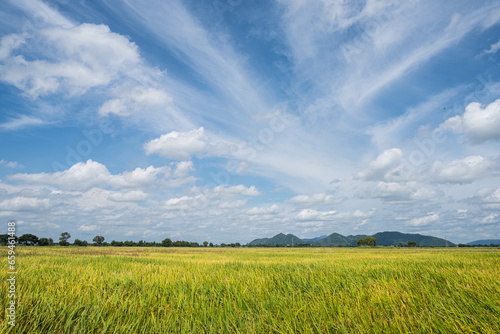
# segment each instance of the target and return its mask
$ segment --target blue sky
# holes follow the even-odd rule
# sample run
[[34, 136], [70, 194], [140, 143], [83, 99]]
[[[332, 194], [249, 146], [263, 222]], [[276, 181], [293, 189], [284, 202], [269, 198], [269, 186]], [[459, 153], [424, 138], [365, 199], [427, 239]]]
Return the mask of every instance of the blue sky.
[[499, 237], [500, 213], [500, 1], [248, 1], [244, 0], [196, 1], [53, 1], [21, 0], [0, 3], [0, 218], [18, 220], [18, 232], [56, 238], [66, 230], [75, 238], [89, 241], [97, 234], [109, 240], [180, 240], [243, 243], [282, 232], [308, 238], [332, 233], [369, 234], [388, 230], [435, 235], [459, 242]]

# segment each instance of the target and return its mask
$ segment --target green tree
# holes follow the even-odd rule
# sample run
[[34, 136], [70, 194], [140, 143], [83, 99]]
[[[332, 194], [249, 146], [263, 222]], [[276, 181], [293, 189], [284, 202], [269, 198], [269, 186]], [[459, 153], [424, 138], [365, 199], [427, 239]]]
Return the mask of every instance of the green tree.
[[3, 234], [1, 235], [0, 236], [0, 245], [5, 246], [3, 245], [8, 245], [8, 241], [9, 235], [7, 234]]
[[372, 237], [368, 237], [364, 238], [358, 239], [356, 245], [359, 246], [365, 245], [372, 246], [376, 246], [376, 238]]
[[60, 241], [65, 241], [67, 242], [71, 237], [71, 236], [68, 232], [65, 232], [61, 233], [61, 234], [59, 238]]
[[366, 245], [366, 240], [365, 238], [361, 238], [357, 240], [356, 244], [357, 246]]
[[407, 247], [416, 247], [419, 245], [414, 241], [410, 241], [412, 240], [408, 241], [407, 245], [409, 246]]
[[83, 241], [78, 239], [75, 239], [73, 244], [76, 246], [86, 246], [88, 245], [87, 241]]
[[370, 246], [376, 246], [376, 238], [372, 237], [366, 237], [365, 240], [367, 245]]
[[214, 244], [212, 243], [209, 244], [210, 247], [214, 247]]
[[98, 246], [101, 246], [103, 243], [105, 239], [103, 236], [96, 236], [93, 238], [93, 242]]
[[53, 239], [44, 238], [40, 238], [39, 241], [38, 245], [41, 246], [48, 246], [54, 243], [50, 241]]
[[172, 240], [168, 238], [164, 239], [162, 242], [162, 246], [165, 247], [172, 247]]
[[24, 234], [19, 238], [18, 242], [21, 244], [26, 245], [33, 245], [38, 244], [39, 240], [40, 239], [36, 236], [32, 234]]
[[206, 241], [204, 241], [203, 244], [204, 247], [207, 247], [208, 246], [208, 242]]

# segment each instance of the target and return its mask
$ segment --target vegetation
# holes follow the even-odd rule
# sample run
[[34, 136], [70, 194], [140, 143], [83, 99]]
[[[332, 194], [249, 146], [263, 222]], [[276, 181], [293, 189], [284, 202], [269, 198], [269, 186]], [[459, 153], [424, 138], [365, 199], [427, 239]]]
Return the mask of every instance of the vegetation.
[[[102, 247], [36, 247], [18, 246], [16, 250], [18, 272], [16, 277], [17, 295], [16, 326], [11, 328], [4, 320], [0, 325], [0, 332], [7, 333], [430, 333], [500, 333], [500, 250], [480, 248], [425, 249], [419, 248], [183, 248], [163, 247], [146, 248]], [[7, 295], [7, 281], [1, 280], [0, 294]], [[7, 258], [7, 250], [2, 248], [2, 257]], [[7, 297], [0, 301], [6, 307]]]
[[368, 237], [364, 238], [358, 239], [356, 245], [359, 246], [367, 245], [368, 246], [376, 246], [377, 242], [376, 243], [376, 238], [372, 237]]
[[68, 246], [70, 245], [68, 241], [71, 237], [71, 235], [67, 232], [62, 232], [59, 239], [60, 240], [59, 243], [60, 246]]

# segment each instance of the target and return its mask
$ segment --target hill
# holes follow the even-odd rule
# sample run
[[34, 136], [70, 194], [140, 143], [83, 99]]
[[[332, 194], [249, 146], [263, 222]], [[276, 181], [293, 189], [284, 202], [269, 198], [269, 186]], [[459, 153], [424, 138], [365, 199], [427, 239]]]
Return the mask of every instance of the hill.
[[485, 239], [483, 240], [478, 240], [467, 243], [467, 245], [489, 245], [493, 244], [496, 245], [500, 244], [500, 239]]
[[248, 244], [253, 246], [260, 245], [268, 245], [272, 246], [277, 245], [294, 245], [303, 244], [304, 242], [299, 238], [292, 234], [288, 234], [286, 235], [282, 233], [280, 233], [271, 238], [268, 238], [256, 239]]
[[[252, 246], [261, 245], [289, 245], [310, 244], [314, 246], [355, 246], [358, 239], [367, 237], [367, 235], [354, 235], [344, 236], [337, 233], [333, 233], [325, 237], [321, 237], [309, 239], [300, 239], [292, 234], [286, 234], [281, 233], [270, 238], [255, 239], [248, 244]], [[450, 247], [457, 246], [453, 243], [441, 238], [431, 236], [427, 236], [419, 234], [411, 234], [394, 231], [388, 232], [380, 232], [371, 236], [377, 239], [377, 245], [384, 246], [396, 246], [400, 244], [407, 245], [408, 241], [415, 241], [418, 245], [428, 247], [432, 246], [437, 247]], [[480, 240], [477, 242], [486, 242], [489, 244], [496, 240]]]
[[313, 245], [318, 246], [344, 246], [355, 245], [357, 240], [361, 238], [365, 238], [367, 236], [365, 235], [350, 236], [346, 237], [337, 233], [333, 233], [331, 234], [325, 238], [316, 241], [312, 243]]
[[397, 232], [379, 232], [371, 236], [377, 239], [377, 245], [386, 246], [390, 246], [394, 245], [396, 246], [400, 243], [406, 245], [409, 241], [413, 241], [422, 246], [448, 247], [457, 246], [451, 242], [444, 239], [431, 236], [427, 236], [419, 234], [412, 234]]
[[312, 243], [319, 240], [328, 237], [325, 235], [321, 235], [323, 236], [313, 238], [305, 239], [307, 238], [301, 239], [304, 243]]

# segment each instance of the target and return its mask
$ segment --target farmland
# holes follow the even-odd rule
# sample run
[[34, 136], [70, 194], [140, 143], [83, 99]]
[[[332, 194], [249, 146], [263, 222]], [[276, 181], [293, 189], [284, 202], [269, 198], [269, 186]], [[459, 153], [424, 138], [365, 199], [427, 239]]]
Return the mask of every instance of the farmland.
[[[310, 248], [132, 248], [110, 247], [17, 247], [17, 302], [16, 325], [12, 328], [5, 319], [0, 326], [1, 333], [293, 333], [500, 333], [500, 250], [493, 249]], [[1, 285], [2, 307], [6, 308], [7, 282], [3, 278]], [[2, 249], [3, 259], [7, 257], [6, 250]]]

